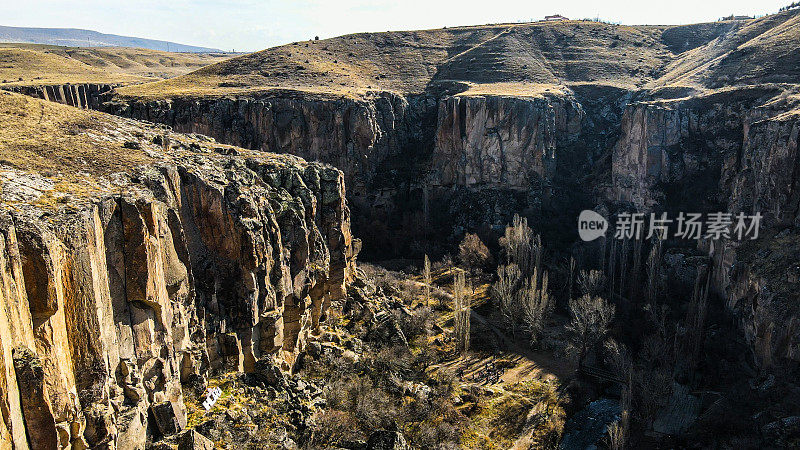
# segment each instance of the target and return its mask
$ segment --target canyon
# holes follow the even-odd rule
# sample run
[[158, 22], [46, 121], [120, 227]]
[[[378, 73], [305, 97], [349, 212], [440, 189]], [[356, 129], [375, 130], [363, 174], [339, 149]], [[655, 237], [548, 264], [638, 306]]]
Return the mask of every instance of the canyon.
[[[762, 212], [764, 232], [774, 234], [798, 225], [797, 89], [795, 46], [789, 42], [799, 26], [797, 13], [787, 12], [759, 19], [675, 27], [622, 27], [593, 23], [537, 24], [427, 32], [352, 35], [321, 42], [296, 43], [243, 57], [164, 82], [118, 89], [100, 108], [113, 114], [166, 124], [179, 131], [204, 134], [241, 147], [292, 154], [333, 164], [345, 173], [355, 233], [363, 239], [367, 259], [391, 249], [398, 256], [442, 252], [442, 241], [454, 245], [465, 230], [502, 230], [515, 213], [524, 213], [550, 242], [574, 243], [573, 223], [580, 210], [600, 208], [611, 213], [629, 208], [641, 211]], [[739, 311], [752, 346], [774, 324], [753, 322], [759, 296], [779, 295], [770, 308], [789, 308], [797, 302], [777, 292], [786, 280], [754, 277], [737, 256], [738, 241], [719, 244], [714, 252], [714, 290]], [[421, 64], [435, 64], [435, 75], [428, 69], [399, 81], [385, 65], [422, 49], [433, 52]], [[324, 71], [316, 60], [341, 58], [343, 64], [361, 56], [374, 65], [350, 75]], [[770, 339], [782, 343], [775, 356], [797, 358], [794, 321]], [[264, 74], [283, 63], [312, 61], [293, 73]], [[564, 52], [569, 41], [586, 43], [574, 56]], [[537, 56], [527, 59], [508, 49], [522, 46]], [[338, 83], [340, 88], [318, 93], [313, 86]], [[602, 59], [609, 50], [619, 62]], [[278, 88], [258, 87], [277, 80]], [[437, 55], [446, 48], [451, 57]]]
[[[181, 76], [145, 84], [98, 82], [0, 84], [3, 121], [1, 247], [4, 307], [1, 312], [0, 446], [11, 448], [139, 448], [187, 427], [184, 391], [222, 372], [255, 373], [268, 366], [292, 375], [324, 334], [330, 306], [380, 294], [358, 271], [355, 261], [412, 261], [453, 253], [466, 232], [496, 243], [516, 214], [525, 216], [553, 254], [591, 269], [611, 267], [611, 297], [623, 303], [631, 293], [614, 293], [614, 253], [639, 249], [630, 259], [642, 270], [642, 241], [616, 244], [611, 235], [592, 243], [578, 241], [575, 222], [580, 210], [593, 209], [611, 220], [622, 212], [762, 214], [758, 240], [670, 241], [659, 262], [676, 292], [698, 290], [701, 269], [710, 272], [708, 285], [731, 329], [729, 339], [745, 348], [731, 372], [763, 374], [800, 363], [800, 154], [800, 14], [792, 10], [755, 19], [680, 26], [622, 26], [586, 21], [498, 25], [401, 32], [367, 33], [290, 44], [232, 58]], [[25, 141], [29, 129], [53, 134], [54, 150]], [[690, 301], [676, 295], [671, 301], [682, 313]]]

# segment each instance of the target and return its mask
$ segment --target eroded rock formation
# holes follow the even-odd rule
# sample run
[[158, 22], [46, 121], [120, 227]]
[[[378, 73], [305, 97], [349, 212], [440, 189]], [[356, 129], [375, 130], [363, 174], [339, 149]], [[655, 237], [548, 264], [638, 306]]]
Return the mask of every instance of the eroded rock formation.
[[614, 150], [612, 171], [615, 200], [630, 204], [640, 211], [665, 210], [672, 212], [729, 212], [734, 219], [738, 213], [762, 215], [759, 241], [741, 242], [733, 237], [715, 242], [702, 242], [698, 245], [713, 258], [713, 287], [740, 321], [740, 327], [758, 362], [766, 367], [781, 358], [798, 359], [797, 324], [797, 270], [791, 262], [796, 256], [797, 227], [800, 222], [798, 183], [800, 175], [800, 159], [798, 155], [798, 114], [795, 104], [775, 86], [733, 89], [708, 95], [672, 100], [649, 100], [633, 104], [627, 108], [621, 124], [622, 135]]
[[77, 84], [45, 85], [15, 86], [5, 87], [4, 89], [9, 91], [23, 94], [42, 99], [85, 109], [95, 109], [99, 108], [100, 103], [105, 100], [105, 96], [117, 85], [111, 84], [83, 83]]
[[[189, 143], [172, 135], [172, 144], [153, 164], [130, 173], [118, 173], [104, 178], [113, 190], [47, 200], [56, 193], [40, 177], [11, 169], [3, 172], [3, 210], [0, 216], [2, 300], [0, 315], [0, 412], [0, 441], [5, 448], [143, 448], [146, 439], [177, 433], [186, 423], [183, 401], [184, 386], [202, 387], [207, 374], [227, 370], [252, 371], [258, 358], [277, 358], [288, 371], [310, 336], [318, 331], [329, 302], [342, 298], [352, 273], [355, 255], [342, 171], [290, 157], [241, 152], [231, 147], [213, 149], [202, 141]], [[141, 135], [153, 139], [151, 130]], [[144, 146], [159, 148], [147, 141]]]

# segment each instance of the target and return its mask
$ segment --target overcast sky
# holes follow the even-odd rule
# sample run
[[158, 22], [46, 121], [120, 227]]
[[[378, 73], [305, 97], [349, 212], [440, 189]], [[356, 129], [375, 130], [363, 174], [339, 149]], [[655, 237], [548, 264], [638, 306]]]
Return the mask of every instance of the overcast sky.
[[625, 24], [680, 24], [711, 21], [727, 15], [761, 15], [774, 12], [793, 0], [654, 0], [633, 2], [629, 0], [558, 0], [545, 2], [505, 0], [390, 0], [233, 0], [223, 1], [201, 0], [87, 0], [58, 1], [54, 0], [4, 0], [0, 25], [35, 27], [81, 28], [107, 33], [165, 40], [186, 44], [240, 51], [253, 51], [285, 43], [312, 38], [317, 35], [326, 38], [356, 32], [418, 29], [539, 19], [545, 15], [558, 13], [576, 19], [594, 17]]

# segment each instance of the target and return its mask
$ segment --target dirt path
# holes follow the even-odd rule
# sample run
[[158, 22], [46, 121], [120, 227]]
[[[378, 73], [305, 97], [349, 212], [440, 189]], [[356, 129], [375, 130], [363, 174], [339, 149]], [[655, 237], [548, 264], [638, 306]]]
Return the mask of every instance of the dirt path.
[[[463, 372], [463, 380], [469, 382], [473, 380], [478, 380], [481, 370], [491, 364], [507, 366], [500, 379], [499, 383], [511, 384], [531, 379], [548, 380], [564, 380], [575, 370], [569, 362], [560, 360], [545, 352], [537, 352], [515, 342], [479, 313], [471, 311], [472, 320], [490, 329], [497, 337], [503, 348], [501, 352], [493, 354], [482, 352], [469, 352], [451, 361], [441, 364], [439, 367]], [[480, 381], [480, 384], [490, 384], [486, 381]]]
[[[432, 366], [431, 370], [448, 369], [463, 374], [463, 382], [478, 382], [480, 372], [494, 361], [495, 367], [501, 364], [506, 368], [497, 384], [512, 384], [531, 379], [547, 380], [554, 379], [559, 381], [564, 380], [574, 373], [574, 365], [568, 361], [558, 358], [546, 352], [531, 350], [527, 343], [515, 341], [489, 319], [473, 309], [471, 313], [471, 318], [473, 330], [477, 324], [490, 330], [494, 335], [502, 348], [499, 352], [493, 353], [471, 351], [454, 359], [441, 364]], [[471, 304], [473, 308], [485, 304], [489, 299], [489, 285], [479, 285], [472, 291], [468, 290]], [[434, 284], [442, 288], [447, 287], [436, 282], [440, 279], [449, 275], [451, 270], [438, 271], [434, 276]], [[453, 317], [450, 312], [442, 316], [443, 322]], [[411, 280], [420, 287], [425, 286], [420, 280]], [[485, 380], [478, 383], [485, 385], [491, 385]]]

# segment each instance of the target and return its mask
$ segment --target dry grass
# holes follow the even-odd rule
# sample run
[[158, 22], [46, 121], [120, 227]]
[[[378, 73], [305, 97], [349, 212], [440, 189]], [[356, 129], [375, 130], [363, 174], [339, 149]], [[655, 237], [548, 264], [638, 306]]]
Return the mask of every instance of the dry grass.
[[0, 48], [0, 82], [0, 86], [45, 84], [86, 83], [146, 82], [147, 78], [128, 75], [111, 73], [73, 59], [54, 54], [29, 49], [13, 48]]
[[541, 98], [548, 95], [567, 95], [565, 87], [553, 84], [514, 83], [505, 82], [503, 83], [479, 84], [471, 84], [467, 90], [456, 95], [459, 96], [509, 96], [520, 97]]
[[565, 421], [566, 415], [556, 392], [557, 384], [535, 380], [527, 380], [502, 389], [486, 390], [472, 402], [467, 402], [462, 409], [471, 421], [471, 425], [461, 439], [463, 448], [486, 449], [531, 448], [551, 448], [561, 434]]
[[[197, 96], [237, 94], [268, 91], [280, 88], [302, 91], [356, 95], [373, 89], [406, 93], [423, 91], [432, 81], [459, 80], [485, 86], [484, 90], [494, 92], [541, 84], [566, 84], [574, 82], [612, 83], [624, 86], [636, 86], [652, 79], [651, 69], [665, 64], [672, 56], [659, 38], [663, 27], [630, 27], [580, 21], [448, 28], [432, 30], [353, 34], [325, 40], [293, 43], [234, 58], [170, 80], [120, 89], [122, 95], [134, 97]], [[486, 86], [494, 83], [502, 83], [495, 87]]]
[[0, 86], [78, 83], [138, 83], [174, 77], [229, 58], [228, 54], [173, 53], [146, 49], [117, 47], [97, 48], [67, 47], [33, 44], [0, 44], [0, 82]]
[[263, 93], [283, 89], [302, 93], [359, 96], [369, 91], [389, 91], [401, 93], [418, 93], [438, 82], [460, 81], [472, 86], [470, 95], [540, 95], [538, 86], [565, 86], [593, 84], [629, 89], [683, 85], [704, 88], [715, 88], [727, 83], [795, 82], [800, 74], [797, 43], [800, 36], [800, 16], [795, 12], [787, 12], [758, 19], [678, 26], [627, 26], [581, 21], [545, 22], [448, 28], [431, 30], [353, 34], [325, 40], [297, 42], [230, 59], [169, 80], [124, 88], [119, 91], [123, 96], [139, 98], [192, 97]]
[[[257, 158], [278, 166], [305, 164], [300, 158], [286, 154], [280, 155], [231, 147], [201, 136], [175, 133], [158, 125], [139, 122], [93, 111], [89, 111], [0, 90], [0, 183], [13, 185], [14, 189], [2, 189], [2, 201], [6, 203], [29, 202], [43, 207], [69, 203], [71, 199], [82, 199], [97, 195], [117, 192], [125, 185], [114, 181], [116, 173], [132, 173], [139, 169], [193, 153], [202, 153], [208, 160], [225, 158], [224, 154], [235, 153], [246, 158]], [[170, 146], [165, 148], [161, 139], [167, 136]]]
[[767, 16], [759, 19], [729, 23], [726, 29], [712, 40], [683, 53], [668, 65], [663, 76], [654, 82], [651, 86], [681, 85], [685, 86], [718, 88], [726, 85], [741, 84], [776, 83], [784, 82], [795, 83], [800, 79], [800, 13], [796, 11], [788, 11], [783, 13]]
[[125, 137], [119, 128], [119, 120], [110, 116], [6, 92], [0, 92], [0, 163], [21, 170], [45, 174], [58, 172], [85, 173], [99, 175], [126, 170], [152, 161], [143, 150], [123, 148]]

